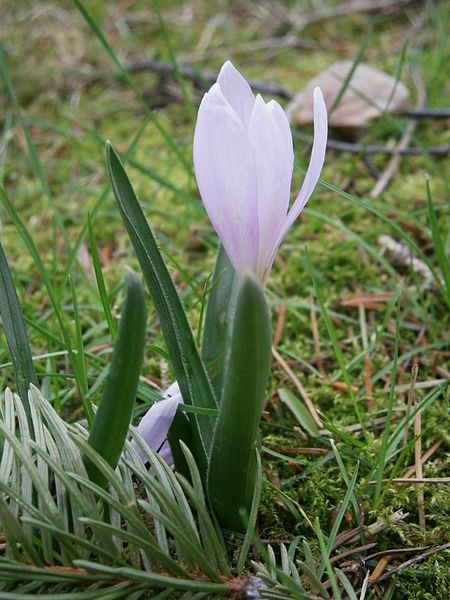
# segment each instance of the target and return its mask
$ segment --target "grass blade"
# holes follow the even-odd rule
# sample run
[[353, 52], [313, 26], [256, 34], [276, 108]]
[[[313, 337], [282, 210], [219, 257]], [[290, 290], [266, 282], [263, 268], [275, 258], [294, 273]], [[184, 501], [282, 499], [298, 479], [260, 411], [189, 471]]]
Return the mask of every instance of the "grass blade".
[[221, 525], [236, 532], [242, 530], [241, 507], [250, 514], [257, 476], [256, 439], [264, 399], [271, 359], [271, 325], [269, 312], [263, 289], [258, 280], [248, 276], [241, 284], [235, 311], [230, 352], [225, 371], [223, 394], [215, 431], [208, 474], [208, 488], [211, 504]]
[[426, 182], [428, 213], [435, 253], [443, 276], [447, 293], [446, 296], [446, 302], [450, 308], [450, 265], [446, 251], [443, 237], [438, 224], [436, 212], [432, 200], [429, 177], [427, 177]]
[[[143, 357], [146, 327], [146, 310], [144, 290], [138, 276], [130, 269], [128, 275], [125, 302], [107, 380], [99, 406], [92, 427], [89, 438], [89, 443], [107, 462], [114, 470], [122, 452], [132, 415]], [[98, 485], [106, 484], [106, 478], [90, 461], [86, 459], [86, 467], [90, 477]]]
[[22, 400], [29, 422], [31, 417], [28, 396], [28, 391], [31, 383], [37, 386], [38, 382], [36, 372], [33, 363], [31, 351], [21, 308], [9, 267], [1, 245], [0, 243], [0, 312], [13, 366], [18, 393]]
[[226, 352], [229, 347], [232, 330], [232, 318], [235, 308], [239, 286], [237, 276], [230, 262], [222, 245], [220, 244], [213, 275], [212, 286], [208, 299], [202, 345], [202, 358], [206, 365], [219, 402], [221, 397], [223, 374]]
[[143, 107], [148, 117], [155, 126], [165, 141], [174, 152], [182, 165], [190, 176], [192, 173], [192, 168], [177, 146], [171, 136], [161, 124], [155, 114], [151, 109], [139, 89], [134, 83], [126, 69], [122, 66], [113, 49], [81, 0], [74, 0], [75, 5], [82, 15], [119, 71], [123, 79], [132, 90], [136, 98]]
[[116, 334], [116, 325], [113, 319], [105, 284], [100, 260], [93, 230], [92, 222], [90, 214], [88, 214], [88, 224], [89, 242], [97, 285], [104, 313], [112, 339], [114, 339]]
[[[112, 146], [108, 143], [106, 149], [108, 171], [123, 220], [138, 258], [160, 319], [161, 325], [183, 399], [186, 404], [207, 408], [216, 408], [214, 393], [195, 345], [195, 341], [184, 311], [166, 266], [160, 253], [158, 247], [121, 162]], [[194, 414], [191, 421], [196, 445], [196, 457], [202, 470], [206, 469], [206, 454], [209, 450], [213, 435], [214, 421], [208, 416]]]

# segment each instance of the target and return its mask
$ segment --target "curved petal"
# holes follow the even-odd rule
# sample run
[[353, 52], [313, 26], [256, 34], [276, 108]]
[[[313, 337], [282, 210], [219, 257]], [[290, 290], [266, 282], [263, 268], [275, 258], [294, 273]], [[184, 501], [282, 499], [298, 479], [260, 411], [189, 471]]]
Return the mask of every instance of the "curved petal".
[[162, 398], [167, 398], [180, 394], [180, 389], [177, 381], [174, 381], [162, 394]]
[[[138, 433], [141, 435], [149, 447], [158, 452], [163, 446], [166, 440], [168, 432], [173, 420], [179, 403], [183, 402], [181, 394], [177, 394], [154, 403], [141, 420], [137, 428]], [[133, 440], [132, 444], [138, 452], [143, 462], [147, 462], [145, 456]]]
[[224, 63], [217, 78], [217, 83], [219, 84], [223, 94], [226, 99], [232, 107], [243, 124], [247, 127], [255, 101], [255, 97], [248, 83], [245, 79], [229, 60]]
[[264, 99], [258, 94], [250, 120], [248, 132], [254, 150], [257, 184], [259, 237], [259, 257], [257, 271], [257, 276], [261, 279], [272, 254], [286, 219], [290, 196], [290, 191], [294, 160], [292, 137], [288, 121], [281, 107], [274, 100], [265, 105]]
[[194, 168], [200, 193], [207, 213], [237, 273], [241, 275], [247, 270], [255, 271], [257, 262], [258, 246], [257, 191], [253, 150], [246, 131], [236, 113], [224, 96], [219, 85], [215, 83], [204, 97], [200, 106], [194, 137]]
[[316, 87], [314, 90], [314, 138], [310, 161], [301, 189], [288, 214], [281, 235], [279, 244], [304, 207], [312, 194], [320, 176], [324, 161], [326, 152], [328, 123], [326, 106], [320, 88]]

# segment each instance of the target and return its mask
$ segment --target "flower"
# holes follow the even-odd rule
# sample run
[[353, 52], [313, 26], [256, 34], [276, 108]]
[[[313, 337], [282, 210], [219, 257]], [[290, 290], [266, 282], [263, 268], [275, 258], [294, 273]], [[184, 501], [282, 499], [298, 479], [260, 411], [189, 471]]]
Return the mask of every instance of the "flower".
[[314, 89], [314, 141], [309, 166], [300, 191], [290, 210], [289, 203], [294, 160], [292, 136], [288, 120], [281, 106], [273, 100], [266, 104], [259, 94], [255, 97], [248, 83], [228, 60], [221, 69], [217, 81], [204, 96], [199, 109], [194, 138], [194, 166], [197, 182], [204, 206], [234, 268], [240, 277], [250, 271], [265, 284], [277, 251], [287, 232], [309, 199], [318, 181], [325, 157], [327, 137], [327, 111], [320, 88]]
[[[173, 464], [173, 459], [169, 444], [167, 440], [167, 435], [175, 415], [179, 403], [184, 403], [177, 382], [174, 382], [162, 395], [163, 399], [153, 404], [141, 420], [137, 428], [138, 432], [150, 448], [159, 453], [166, 463]], [[132, 444], [140, 456], [143, 462], [148, 462], [144, 454], [137, 446], [134, 440]]]

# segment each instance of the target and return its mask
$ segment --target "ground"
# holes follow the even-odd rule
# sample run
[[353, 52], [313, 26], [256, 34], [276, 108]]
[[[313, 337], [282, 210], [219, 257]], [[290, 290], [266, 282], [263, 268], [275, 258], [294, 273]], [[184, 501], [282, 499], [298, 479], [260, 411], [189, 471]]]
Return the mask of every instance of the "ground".
[[[194, 331], [198, 326], [203, 289], [213, 266], [217, 240], [202, 207], [192, 170], [191, 151], [196, 109], [201, 93], [191, 82], [146, 71], [128, 74], [119, 67], [145, 59], [157, 59], [214, 73], [229, 57], [248, 79], [280, 86], [292, 94], [339, 58], [356, 61], [363, 44], [367, 44], [362, 60], [404, 81], [410, 90], [412, 106], [420, 89], [426, 91], [426, 107], [445, 107], [449, 45], [445, 26], [447, 2], [394, 2], [383, 10], [350, 9], [351, 2], [168, 2], [164, 3], [86, 1], [87, 18], [70, 2], [3, 2], [0, 32], [4, 51], [2, 66], [0, 177], [18, 216], [32, 237], [76, 344], [75, 320], [81, 324], [86, 364], [86, 379], [94, 402], [101, 386], [95, 384], [108, 362], [112, 343], [94, 277], [86, 225], [90, 213], [114, 317], [121, 312], [124, 264], [139, 268], [108, 184], [104, 162], [104, 143], [108, 138], [125, 155], [128, 172], [179, 289]], [[300, 381], [324, 421], [324, 429], [313, 435], [281, 399], [280, 388], [300, 397], [293, 378], [275, 358], [261, 427], [263, 467], [266, 475], [258, 524], [260, 538], [274, 543], [312, 534], [306, 518], [318, 518], [323, 531], [329, 531], [347, 488], [343, 473], [351, 477], [359, 464], [355, 490], [361, 519], [368, 525], [401, 509], [409, 515], [379, 534], [370, 555], [387, 549], [443, 545], [450, 538], [448, 484], [424, 484], [424, 509], [418, 508], [418, 484], [388, 484], [378, 489], [371, 483], [384, 464], [383, 478], [401, 477], [414, 460], [414, 444], [404, 449], [403, 436], [397, 451], [386, 449], [386, 421], [393, 431], [404, 415], [413, 364], [419, 366], [414, 396], [423, 403], [420, 437], [422, 453], [435, 448], [423, 466], [423, 478], [448, 477], [449, 424], [445, 385], [449, 368], [449, 312], [440, 278], [443, 265], [430, 218], [426, 176], [445, 253], [448, 230], [447, 156], [431, 156], [426, 148], [450, 143], [448, 120], [420, 119], [409, 145], [422, 149], [421, 155], [403, 157], [390, 183], [377, 199], [369, 195], [390, 157], [381, 153], [370, 157], [370, 169], [360, 154], [328, 151], [321, 184], [283, 244], [268, 284], [277, 351]], [[1, 242], [13, 273], [26, 318], [39, 378], [58, 410], [70, 421], [82, 417], [82, 407], [42, 274], [10, 217], [1, 210]], [[378, 598], [445, 598], [448, 590], [448, 553], [442, 551], [404, 570], [374, 591]], [[147, 346], [136, 418], [156, 396], [154, 387], [169, 384], [171, 375], [158, 322], [150, 297]], [[405, 117], [385, 115], [358, 132], [330, 130], [330, 138], [393, 147], [409, 122]], [[431, 278], [399, 261], [379, 243], [383, 234], [399, 244], [414, 245], [413, 257], [427, 260], [436, 272]], [[296, 163], [293, 191], [299, 186], [311, 147], [294, 132]], [[1, 387], [13, 382], [6, 341], [0, 337]], [[363, 554], [357, 559], [362, 578], [379, 560], [364, 565]], [[339, 467], [329, 442], [331, 431], [344, 465]], [[348, 510], [344, 527], [358, 526], [354, 511]], [[75, 315], [69, 275], [74, 283], [79, 316]], [[406, 552], [392, 560], [396, 566], [410, 558]], [[301, 21], [301, 13], [320, 17]], [[425, 514], [425, 528], [418, 524]]]

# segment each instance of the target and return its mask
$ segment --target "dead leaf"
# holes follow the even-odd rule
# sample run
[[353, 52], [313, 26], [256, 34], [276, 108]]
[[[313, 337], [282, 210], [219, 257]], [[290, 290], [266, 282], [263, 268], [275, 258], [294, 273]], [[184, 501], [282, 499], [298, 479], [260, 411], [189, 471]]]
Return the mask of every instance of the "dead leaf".
[[[403, 112], [409, 105], [409, 92], [407, 88], [402, 82], [387, 74], [361, 62], [356, 68], [349, 84], [338, 104], [330, 115], [329, 124], [334, 127], [347, 128], [355, 128], [367, 126], [370, 122], [386, 110], [392, 114]], [[352, 67], [352, 61], [346, 60], [336, 62], [317, 77], [310, 81], [302, 91], [297, 94], [287, 108], [287, 112], [291, 122], [300, 125], [313, 123], [313, 91], [316, 86], [321, 88], [328, 111], [332, 107]]]

